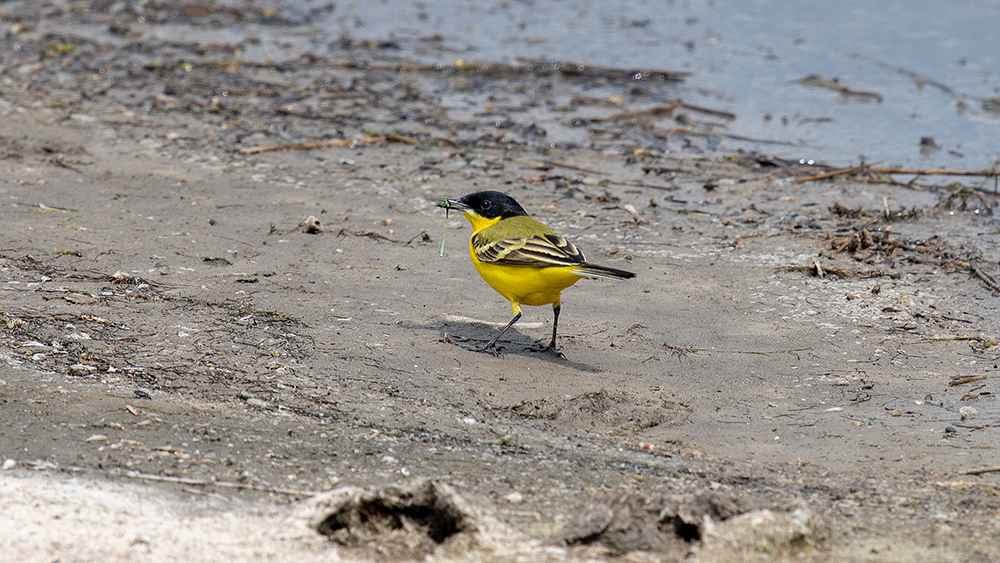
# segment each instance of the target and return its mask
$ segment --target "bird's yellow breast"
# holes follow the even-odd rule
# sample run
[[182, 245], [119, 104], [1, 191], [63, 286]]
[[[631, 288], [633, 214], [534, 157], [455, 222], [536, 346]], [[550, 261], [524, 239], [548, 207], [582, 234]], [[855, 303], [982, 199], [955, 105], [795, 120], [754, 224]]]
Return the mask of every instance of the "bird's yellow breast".
[[515, 304], [538, 306], [559, 302], [561, 291], [574, 284], [580, 277], [567, 266], [540, 267], [499, 265], [481, 262], [470, 245], [472, 259], [479, 274], [492, 288]]
[[[471, 237], [469, 247], [472, 260], [481, 277], [495, 290], [510, 301], [516, 313], [520, 309], [519, 304], [534, 306], [550, 304], [559, 302], [561, 291], [572, 285], [581, 277], [573, 272], [576, 267], [560, 266], [551, 266], [541, 267], [495, 264], [480, 261]], [[482, 231], [490, 229], [489, 240], [523, 236], [526, 229], [535, 234], [555, 233], [543, 224], [527, 216], [508, 218], [500, 225], [500, 218], [487, 219], [475, 213], [465, 213], [473, 227], [473, 236]]]

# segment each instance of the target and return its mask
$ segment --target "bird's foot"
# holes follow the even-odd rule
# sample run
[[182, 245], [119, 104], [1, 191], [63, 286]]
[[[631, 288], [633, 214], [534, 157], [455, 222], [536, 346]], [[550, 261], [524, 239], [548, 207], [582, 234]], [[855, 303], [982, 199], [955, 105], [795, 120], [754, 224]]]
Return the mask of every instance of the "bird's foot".
[[503, 355], [501, 349], [496, 346], [495, 342], [491, 342], [482, 346], [474, 348], [476, 351], [489, 354], [495, 357], [502, 357]]
[[561, 352], [558, 349], [552, 342], [548, 345], [543, 347], [539, 346], [527, 349], [528, 351], [548, 354], [560, 359], [566, 359], [566, 356]]

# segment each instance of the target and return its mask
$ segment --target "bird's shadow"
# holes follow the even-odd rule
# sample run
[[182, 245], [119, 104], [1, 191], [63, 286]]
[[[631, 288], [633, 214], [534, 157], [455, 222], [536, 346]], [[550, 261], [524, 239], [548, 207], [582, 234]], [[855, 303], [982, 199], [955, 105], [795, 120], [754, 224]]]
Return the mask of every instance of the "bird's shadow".
[[502, 339], [496, 343], [497, 355], [483, 349], [501, 329], [490, 325], [473, 321], [440, 321], [423, 324], [414, 324], [402, 323], [406, 327], [412, 329], [434, 331], [438, 332], [440, 341], [454, 345], [469, 351], [500, 356], [512, 355], [540, 359], [555, 364], [587, 372], [598, 373], [603, 371], [588, 364], [570, 360], [563, 354], [544, 350], [548, 342], [541, 343], [533, 340], [517, 330], [516, 325], [507, 330]]

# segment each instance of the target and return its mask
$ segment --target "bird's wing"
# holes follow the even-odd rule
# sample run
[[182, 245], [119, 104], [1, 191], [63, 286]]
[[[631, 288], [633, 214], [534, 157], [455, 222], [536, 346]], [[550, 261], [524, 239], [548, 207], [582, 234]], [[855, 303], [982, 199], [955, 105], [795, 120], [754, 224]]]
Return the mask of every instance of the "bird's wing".
[[561, 236], [553, 234], [546, 234], [523, 238], [507, 238], [491, 242], [474, 240], [473, 245], [478, 259], [482, 262], [501, 265], [542, 267], [551, 266], [572, 266], [581, 264], [585, 262], [585, 258], [582, 252], [573, 244]]

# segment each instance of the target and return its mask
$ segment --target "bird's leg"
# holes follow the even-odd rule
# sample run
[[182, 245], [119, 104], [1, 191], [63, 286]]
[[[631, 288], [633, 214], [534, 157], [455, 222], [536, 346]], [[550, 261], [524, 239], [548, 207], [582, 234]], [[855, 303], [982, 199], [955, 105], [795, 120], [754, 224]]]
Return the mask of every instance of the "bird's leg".
[[537, 351], [551, 354], [561, 359], [565, 359], [565, 355], [558, 351], [556, 344], [556, 340], [558, 323], [558, 319], [561, 308], [560, 304], [558, 302], [553, 304], [553, 311], [554, 315], [552, 339], [546, 348], [535, 348], [534, 351]]
[[552, 337], [551, 341], [545, 351], [550, 352], [556, 352], [557, 349], [556, 344], [557, 329], [558, 323], [558, 319], [561, 308], [561, 304], [557, 302], [553, 304], [553, 310], [554, 316]]
[[513, 318], [500, 332], [494, 339], [480, 349], [480, 351], [489, 352], [497, 356], [498, 352], [495, 346], [497, 342], [508, 329], [520, 319], [522, 315], [521, 311], [518, 311]]

